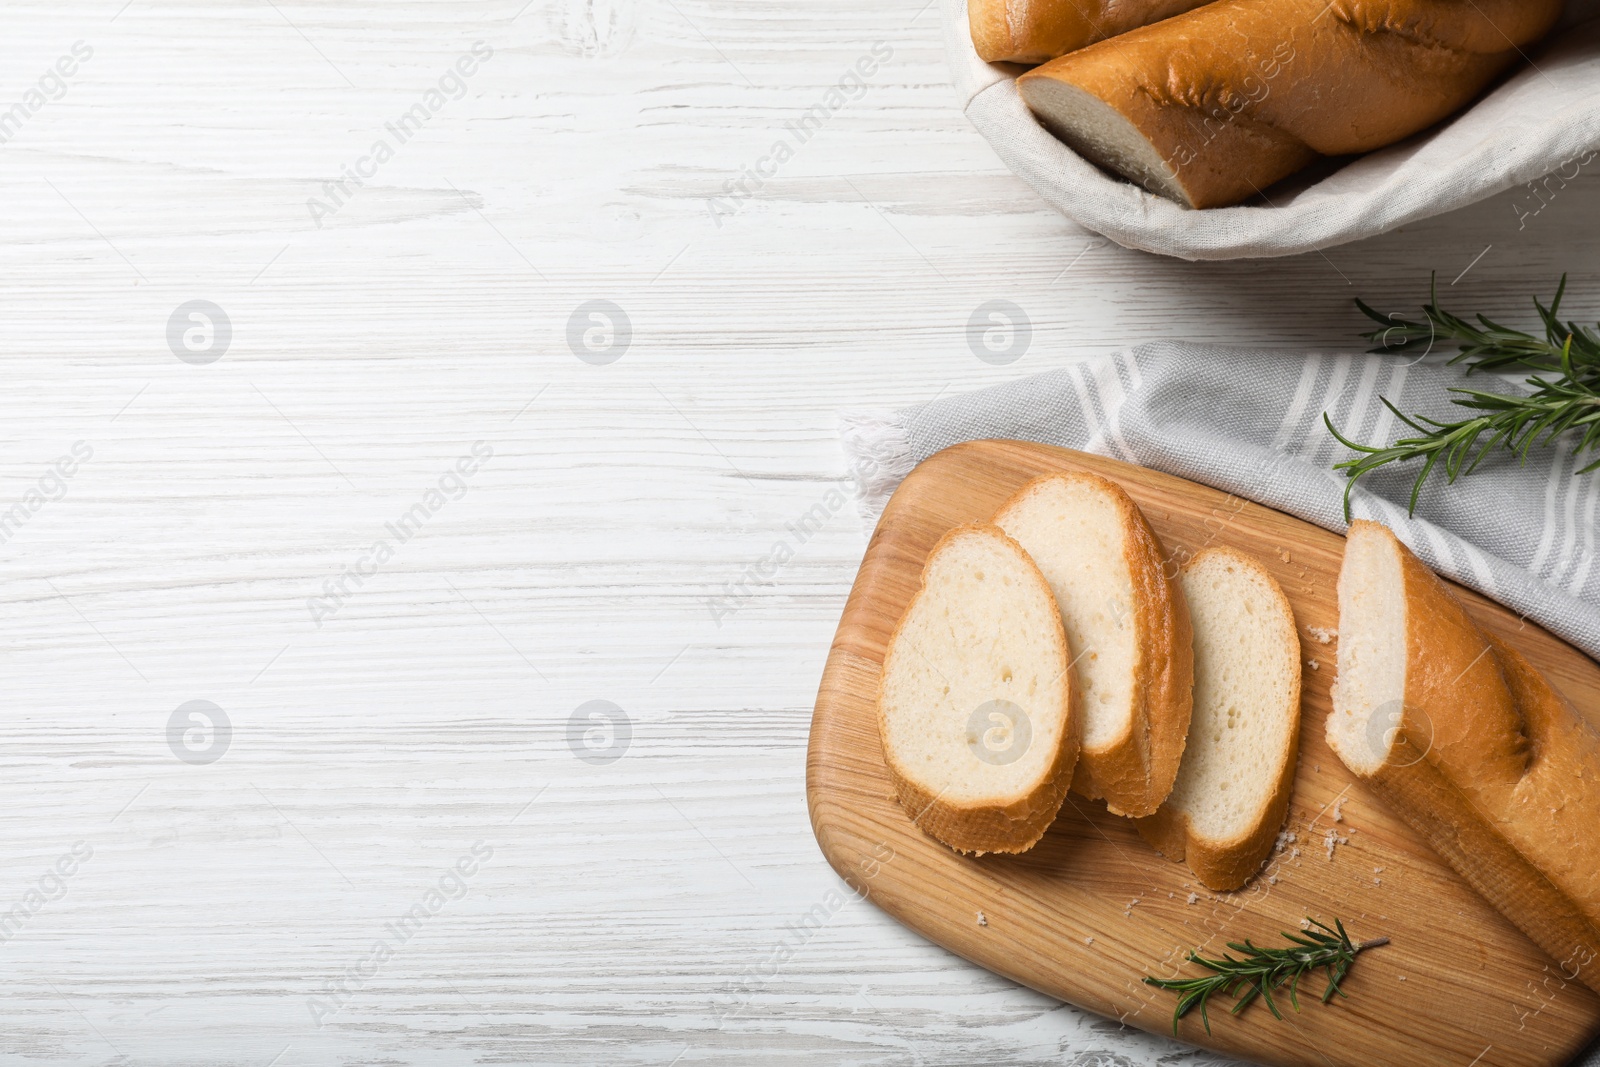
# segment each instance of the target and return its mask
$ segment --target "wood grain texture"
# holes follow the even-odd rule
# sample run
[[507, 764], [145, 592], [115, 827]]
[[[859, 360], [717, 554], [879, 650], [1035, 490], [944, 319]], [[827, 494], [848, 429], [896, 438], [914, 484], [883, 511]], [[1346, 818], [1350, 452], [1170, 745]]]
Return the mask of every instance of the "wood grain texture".
[[[1239, 1019], [1215, 1010], [1209, 1036], [1195, 1012], [1179, 1028], [1183, 1039], [1245, 1059], [1291, 1067], [1362, 1067], [1375, 1063], [1560, 1067], [1600, 1029], [1600, 997], [1576, 982], [1474, 893], [1421, 840], [1347, 771], [1324, 741], [1337, 644], [1320, 642], [1313, 630], [1338, 627], [1336, 583], [1344, 539], [1298, 520], [1200, 485], [1099, 457], [1022, 442], [982, 441], [953, 447], [926, 460], [905, 480], [883, 514], [844, 612], [819, 693], [808, 757], [808, 789], [814, 832], [830, 862], [858, 895], [956, 953], [1051, 995], [1147, 1031], [1167, 1032], [1175, 996], [1143, 985], [1141, 978], [1196, 972], [1182, 957], [1190, 947], [1215, 955], [1231, 940], [1270, 944], [1304, 917], [1343, 920], [1357, 938], [1389, 936], [1392, 944], [1363, 957], [1345, 985], [1350, 998], [1276, 1021], [1259, 1005]], [[1305, 667], [1300, 760], [1283, 840], [1257, 879], [1236, 893], [1212, 893], [1199, 885], [1185, 866], [1165, 861], [1141, 841], [1131, 822], [1075, 796], [1039, 845], [1021, 856], [964, 857], [919, 832], [895, 800], [878, 737], [875, 691], [886, 642], [918, 584], [925, 554], [950, 526], [991, 516], [1018, 486], [1046, 471], [1087, 469], [1114, 479], [1139, 503], [1175, 566], [1209, 545], [1233, 546], [1263, 561], [1282, 585], [1296, 616]], [[1593, 720], [1600, 720], [1600, 665], [1480, 596], [1456, 589], [1479, 625], [1517, 647]]]
[[[819, 855], [805, 816], [804, 753], [817, 682], [866, 539], [848, 502], [801, 544], [789, 527], [844, 486], [838, 413], [955, 395], [1160, 337], [1299, 348], [1349, 344], [1363, 322], [1349, 298], [1415, 307], [1434, 268], [1451, 303], [1519, 323], [1566, 269], [1573, 316], [1600, 314], [1600, 187], [1594, 169], [1362, 244], [1273, 263], [1184, 264], [1105, 246], [1052, 211], [999, 161], [954, 105], [934, 5], [834, 0], [16, 0], [5, 5], [0, 102], [10, 106], [78, 39], [96, 56], [3, 147], [0, 261], [0, 504], [9, 509], [80, 438], [96, 455], [0, 552], [0, 902], [9, 908], [75, 840], [96, 849], [67, 890], [1, 947], [0, 1063], [266, 1067], [496, 1063], [825, 1067], [981, 1064], [1182, 1067], [1224, 1060], [1071, 1008], [969, 964], [869, 907], [851, 902], [802, 939], [790, 929], [841, 883]], [[469, 888], [319, 1029], [306, 1005], [480, 837], [497, 849]], [[305, 606], [478, 439], [496, 449], [471, 486], [319, 629]], [[319, 229], [306, 204], [479, 38], [497, 53], [405, 148]], [[870, 85], [718, 227], [707, 205], [880, 39], [896, 53]], [[209, 367], [181, 363], [166, 346], [168, 315], [194, 297], [218, 302], [235, 326], [230, 352]], [[164, 738], [169, 714], [191, 699], [212, 700], [232, 717], [233, 745], [214, 765], [180, 763]], [[633, 347], [606, 367], [579, 361], [565, 338], [569, 316], [588, 299], [613, 299], [632, 317]], [[1033, 320], [1032, 347], [1005, 368], [976, 359], [965, 330], [971, 312], [993, 297], [1016, 301]], [[600, 698], [632, 717], [632, 746], [614, 764], [584, 764], [566, 744], [568, 717]], [[758, 573], [782, 540], [794, 558]]]

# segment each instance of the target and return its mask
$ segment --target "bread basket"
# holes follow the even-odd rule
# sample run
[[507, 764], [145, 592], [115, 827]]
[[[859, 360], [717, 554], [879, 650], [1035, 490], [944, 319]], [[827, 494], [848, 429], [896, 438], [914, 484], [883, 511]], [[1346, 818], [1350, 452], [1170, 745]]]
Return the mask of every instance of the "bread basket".
[[982, 62], [973, 47], [968, 28], [967, 0], [943, 0], [947, 53], [962, 109], [1006, 164], [1057, 210], [1081, 225], [1124, 246], [1189, 260], [1216, 260], [1286, 256], [1326, 248], [1384, 233], [1407, 223], [1452, 211], [1519, 185], [1539, 183], [1506, 207], [1523, 222], [1559, 187], [1600, 161], [1600, 0], [1570, 2], [1560, 26], [1530, 58], [1464, 112], [1399, 144], [1292, 178], [1267, 191], [1265, 200], [1231, 208], [1187, 209], [1104, 172], [1074, 153], [1039, 125], [1017, 94], [1013, 79], [1025, 68]]

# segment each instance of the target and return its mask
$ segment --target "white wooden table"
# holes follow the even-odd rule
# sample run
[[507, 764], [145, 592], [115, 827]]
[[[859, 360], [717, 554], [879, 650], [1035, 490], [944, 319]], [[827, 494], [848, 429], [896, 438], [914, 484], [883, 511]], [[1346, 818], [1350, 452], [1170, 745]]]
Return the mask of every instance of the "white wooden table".
[[[840, 884], [818, 855], [805, 814], [803, 757], [816, 681], [865, 540], [852, 506], [842, 507], [775, 572], [761, 561], [843, 477], [837, 414], [963, 391], [1161, 336], [1296, 346], [1348, 344], [1360, 325], [1350, 297], [1414, 307], [1435, 268], [1453, 303], [1525, 320], [1526, 299], [1572, 270], [1573, 311], [1600, 311], [1600, 185], [1587, 172], [1519, 230], [1514, 194], [1383, 239], [1286, 262], [1190, 265], [1117, 249], [1054, 215], [1005, 169], [952, 105], [935, 19], [923, 0], [503, 0], [311, 3], [306, 0], [21, 0], [6, 5], [0, 37], [1, 357], [4, 756], [0, 782], [0, 1063], [297, 1064], [1177, 1064], [1209, 1059], [1062, 1006], [964, 963], [857, 903], [801, 936], [794, 925]], [[968, 349], [967, 316], [995, 297], [1023, 306], [1035, 329], [1024, 359], [995, 368]], [[881, 63], [781, 162], [772, 147], [876, 45]], [[623, 309], [632, 338], [587, 315], [592, 300]]]

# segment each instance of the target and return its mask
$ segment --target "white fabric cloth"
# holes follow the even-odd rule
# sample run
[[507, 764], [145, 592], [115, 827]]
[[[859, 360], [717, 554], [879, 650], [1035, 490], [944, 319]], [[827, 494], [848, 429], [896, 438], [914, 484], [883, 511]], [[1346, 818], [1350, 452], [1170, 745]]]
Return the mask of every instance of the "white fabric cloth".
[[947, 55], [962, 109], [1007, 165], [1062, 214], [1124, 246], [1191, 260], [1284, 256], [1324, 248], [1382, 233], [1416, 220], [1442, 214], [1554, 172], [1571, 176], [1600, 162], [1600, 1], [1570, 0], [1561, 27], [1544, 46], [1530, 53], [1532, 61], [1463, 113], [1441, 125], [1394, 146], [1362, 156], [1315, 182], [1279, 186], [1270, 191], [1272, 205], [1190, 210], [1105, 173], [1073, 152], [1038, 125], [1013, 85], [1019, 67], [983, 63], [970, 39], [966, 0], [943, 0]]

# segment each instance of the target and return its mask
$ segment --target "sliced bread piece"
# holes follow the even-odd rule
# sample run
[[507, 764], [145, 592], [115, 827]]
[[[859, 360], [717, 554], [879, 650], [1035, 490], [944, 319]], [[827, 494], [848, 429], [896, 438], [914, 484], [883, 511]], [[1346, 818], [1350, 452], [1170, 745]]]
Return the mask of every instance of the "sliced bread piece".
[[1086, 471], [1044, 475], [1021, 488], [992, 520], [1022, 546], [1043, 573], [1057, 602], [1082, 686], [1083, 729], [1082, 752], [1072, 787], [1091, 799], [1103, 798], [1111, 812], [1136, 817], [1151, 815], [1169, 794], [1180, 764], [1191, 713], [1192, 653], [1190, 620], [1180, 589], [1168, 574], [1160, 544], [1130, 497], [1115, 483]]
[[1203, 885], [1218, 892], [1237, 889], [1250, 880], [1268, 854], [1286, 815], [1297, 762], [1301, 687], [1300, 647], [1292, 609], [1279, 584], [1259, 561], [1229, 548], [1210, 548], [1194, 556], [1179, 575], [1194, 633], [1194, 703], [1186, 747], [1172, 793], [1155, 814], [1136, 823], [1140, 834], [1170, 860], [1185, 861]]
[[964, 853], [1021, 852], [1033, 847], [1054, 819], [1069, 788], [1078, 750], [1078, 725], [1074, 707], [1076, 686], [1060, 619], [1045, 578], [1019, 545], [995, 526], [958, 526], [939, 541], [926, 560], [921, 584], [889, 642], [881, 677], [878, 710], [884, 753], [900, 803], [922, 831]]
[[1467, 882], [1560, 964], [1564, 976], [1600, 992], [1600, 740], [1595, 731], [1521, 655], [1480, 630], [1446, 586], [1386, 528], [1358, 520], [1350, 527], [1338, 585], [1340, 648], [1327, 740], [1343, 762], [1423, 837]]

